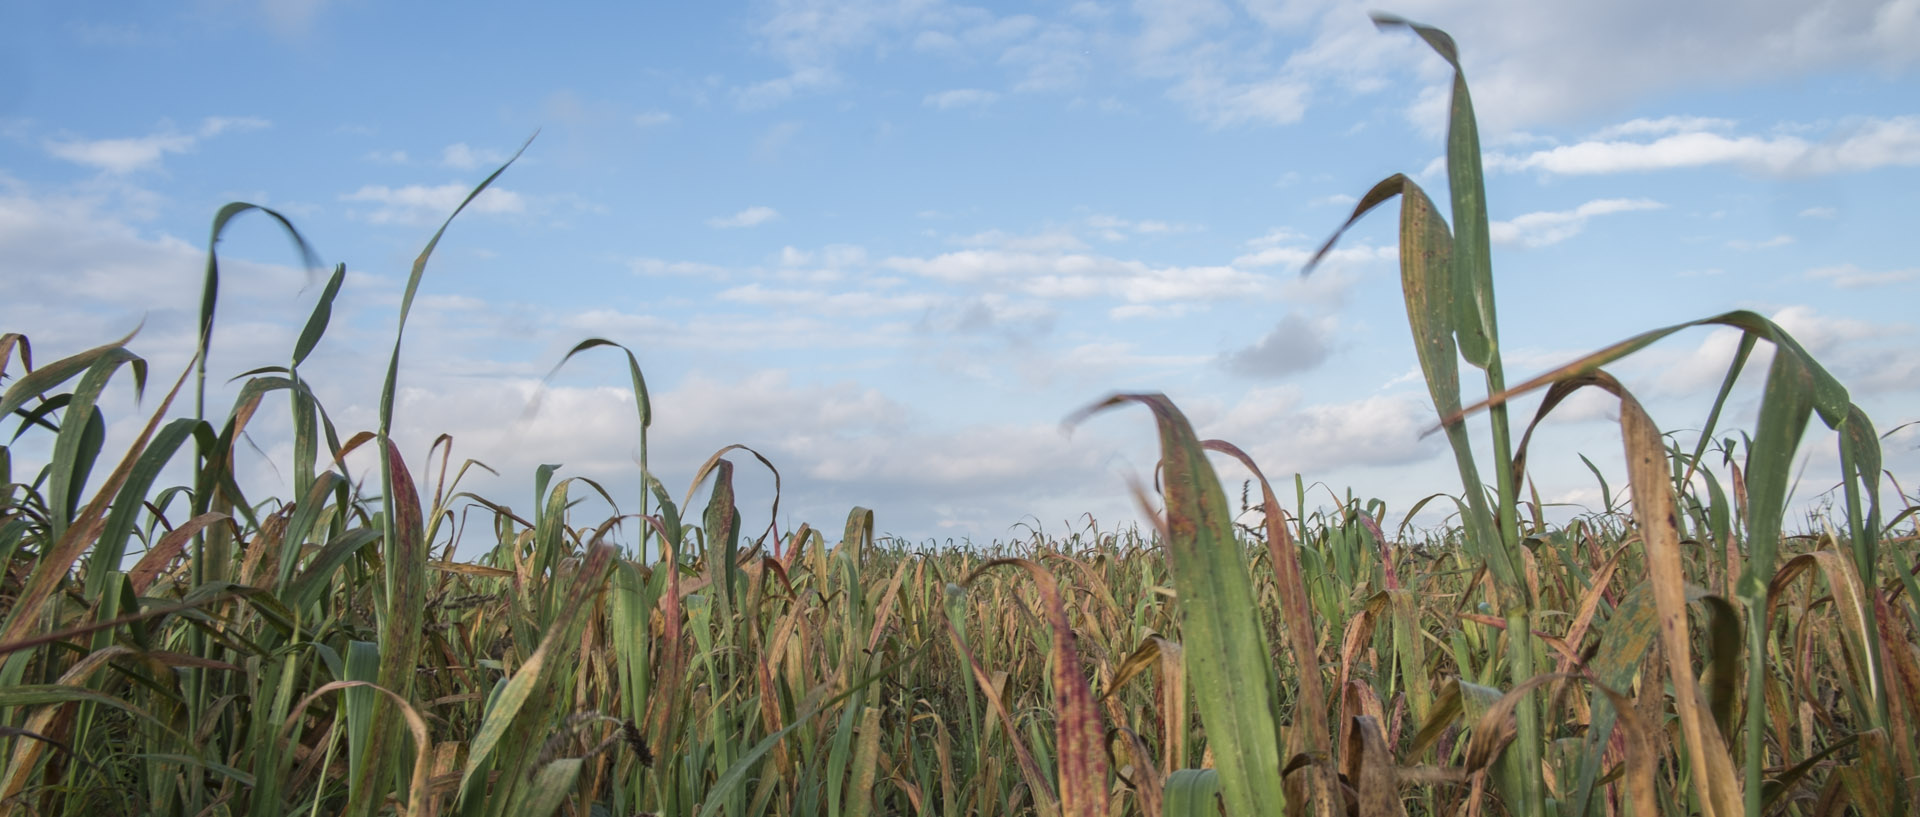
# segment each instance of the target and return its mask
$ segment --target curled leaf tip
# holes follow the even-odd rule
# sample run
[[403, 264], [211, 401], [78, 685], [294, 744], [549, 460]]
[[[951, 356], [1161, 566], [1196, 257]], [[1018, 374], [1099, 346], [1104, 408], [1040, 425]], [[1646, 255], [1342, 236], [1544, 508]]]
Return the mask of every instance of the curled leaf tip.
[[1130, 401], [1137, 401], [1151, 404], [1155, 400], [1165, 401], [1165, 395], [1158, 393], [1131, 393], [1117, 392], [1075, 411], [1062, 421], [1063, 430], [1070, 434], [1072, 430], [1092, 416], [1114, 406]]

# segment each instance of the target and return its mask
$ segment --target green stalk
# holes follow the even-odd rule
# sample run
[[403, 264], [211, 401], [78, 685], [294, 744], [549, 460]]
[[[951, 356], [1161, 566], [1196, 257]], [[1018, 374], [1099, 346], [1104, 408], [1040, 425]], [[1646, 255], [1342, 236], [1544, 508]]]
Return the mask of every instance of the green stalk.
[[[1515, 811], [1528, 817], [1545, 817], [1546, 813], [1541, 768], [1541, 732], [1535, 692], [1530, 691], [1522, 695], [1515, 709], [1517, 730], [1515, 739], [1509, 751], [1516, 753], [1514, 765], [1523, 801]], [[1530, 613], [1523, 607], [1507, 613], [1508, 655], [1511, 662], [1511, 678], [1516, 689], [1533, 676], [1533, 651], [1531, 645]]]
[[[1546, 806], [1541, 776], [1543, 732], [1541, 726], [1537, 690], [1525, 694], [1516, 707], [1517, 732], [1514, 746], [1524, 800], [1517, 811], [1525, 817], [1546, 817]], [[1518, 527], [1517, 492], [1512, 467], [1509, 420], [1506, 402], [1500, 402], [1489, 408], [1499, 500], [1497, 527], [1500, 533], [1501, 546], [1517, 570], [1523, 565]], [[1536, 602], [1522, 574], [1510, 591], [1517, 604], [1507, 612], [1512, 686], [1517, 689], [1535, 675], [1533, 655], [1531, 617]], [[1497, 345], [1486, 369], [1488, 394], [1500, 394], [1506, 388]], [[1490, 298], [1482, 304], [1488, 325], [1492, 325], [1492, 303]]]
[[1747, 817], [1758, 817], [1762, 812], [1764, 749], [1763, 735], [1766, 729], [1765, 684], [1765, 662], [1768, 628], [1764, 597], [1757, 602], [1753, 599], [1746, 599], [1748, 618], [1748, 654], [1745, 731], [1743, 738], [1744, 811]]

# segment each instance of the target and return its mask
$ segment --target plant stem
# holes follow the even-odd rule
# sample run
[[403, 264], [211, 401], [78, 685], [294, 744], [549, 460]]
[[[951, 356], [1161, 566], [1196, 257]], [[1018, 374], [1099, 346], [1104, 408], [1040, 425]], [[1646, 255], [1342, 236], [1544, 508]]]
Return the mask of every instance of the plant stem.
[[1750, 817], [1761, 815], [1762, 771], [1764, 766], [1765, 682], [1767, 643], [1767, 620], [1764, 597], [1745, 599], [1748, 616], [1746, 719], [1743, 750], [1744, 758], [1744, 813]]
[[[1534, 694], [1530, 692], [1522, 697], [1515, 710], [1517, 725], [1516, 739], [1508, 751], [1516, 752], [1515, 768], [1518, 773], [1522, 802], [1515, 811], [1523, 817], [1546, 817], [1543, 787], [1540, 725]], [[1517, 686], [1533, 676], [1530, 615], [1524, 608], [1510, 609], [1507, 615], [1507, 641], [1511, 663], [1512, 683]]]

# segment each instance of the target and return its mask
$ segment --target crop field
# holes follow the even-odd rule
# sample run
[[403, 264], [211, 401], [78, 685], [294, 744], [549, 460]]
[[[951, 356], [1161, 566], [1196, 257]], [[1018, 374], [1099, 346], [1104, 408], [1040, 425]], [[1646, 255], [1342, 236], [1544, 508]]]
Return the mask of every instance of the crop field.
[[[1274, 474], [1230, 492], [1211, 463], [1257, 464], [1230, 441], [1200, 440], [1177, 405], [1160, 394], [1116, 394], [1070, 420], [1153, 429], [1161, 459], [1133, 488], [1144, 521], [1085, 519], [1082, 528], [971, 549], [924, 549], [876, 534], [874, 508], [789, 529], [743, 530], [734, 468], [762, 468], [757, 452], [723, 448], [695, 474], [651, 474], [644, 458], [652, 414], [638, 358], [614, 341], [588, 338], [568, 354], [624, 352], [637, 407], [642, 492], [610, 519], [581, 518], [576, 501], [600, 486], [539, 471], [531, 510], [465, 492], [450, 443], [407, 453], [389, 439], [404, 326], [441, 234], [419, 254], [406, 285], [376, 428], [336, 428], [300, 368], [324, 337], [346, 268], [335, 267], [285, 365], [247, 372], [206, 372], [206, 350], [218, 341], [218, 260], [209, 251], [197, 363], [183, 372], [151, 371], [130, 337], [52, 362], [35, 359], [30, 337], [0, 334], [0, 616], [0, 815], [887, 815], [1091, 817], [1095, 815], [1499, 815], [1553, 817], [1913, 814], [1920, 808], [1920, 617], [1915, 508], [1881, 463], [1881, 433], [1822, 365], [1773, 321], [1745, 310], [1649, 329], [1519, 384], [1507, 381], [1498, 336], [1479, 140], [1465, 80], [1455, 75], [1446, 147], [1448, 193], [1438, 199], [1401, 174], [1365, 192], [1346, 224], [1385, 208], [1398, 211], [1401, 283], [1422, 373], [1461, 479], [1422, 503], [1447, 511], [1444, 531], [1396, 529], [1381, 503]], [[1630, 479], [1607, 510], [1550, 525], [1525, 471], [1533, 425], [1583, 388], [1615, 397]], [[1678, 331], [1712, 323], [1744, 336], [1700, 433], [1667, 434], [1605, 367]], [[291, 496], [267, 498], [238, 483], [234, 462], [260, 412], [286, 412], [292, 421]], [[1839, 448], [1841, 500], [1825, 515], [1798, 517], [1787, 500], [1802, 438]], [[106, 450], [102, 393], [130, 382], [146, 393], [144, 426], [128, 450]], [[1764, 380], [1758, 421], [1739, 433], [1721, 412], [1738, 378]], [[206, 405], [208, 380], [245, 383], [233, 406]], [[1453, 41], [1435, 28], [1409, 25], [1458, 71]], [[18, 469], [12, 451], [28, 443], [50, 452], [46, 467]], [[358, 480], [343, 463], [354, 454], [378, 459], [377, 475]], [[1537, 416], [1509, 415], [1508, 399], [1544, 394]], [[215, 215], [213, 237], [251, 209], [236, 203]], [[1759, 348], [1774, 350], [1765, 371], [1744, 371]], [[304, 248], [290, 220], [264, 211]]]

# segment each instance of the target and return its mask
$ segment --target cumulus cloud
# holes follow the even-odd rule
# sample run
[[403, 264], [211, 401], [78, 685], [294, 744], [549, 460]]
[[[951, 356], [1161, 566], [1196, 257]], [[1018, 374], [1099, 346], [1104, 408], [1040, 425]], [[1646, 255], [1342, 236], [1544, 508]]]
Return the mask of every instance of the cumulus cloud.
[[760, 110], [778, 105], [803, 92], [832, 86], [838, 82], [838, 75], [825, 68], [800, 68], [789, 75], [756, 83], [737, 89], [734, 94], [736, 104], [741, 110], [748, 111]]
[[[774, 106], [806, 93], [830, 90], [843, 82], [839, 65], [851, 56], [902, 50], [943, 60], [976, 61], [997, 65], [1009, 74], [1013, 90], [1020, 93], [1070, 90], [1080, 84], [1091, 67], [1087, 43], [1092, 34], [1075, 19], [1047, 21], [1028, 14], [997, 15], [984, 9], [938, 0], [903, 3], [777, 0], [764, 6], [766, 13], [754, 28], [761, 48], [785, 64], [785, 75], [735, 88], [735, 103], [748, 109]], [[976, 95], [949, 100], [974, 104], [991, 101]], [[942, 108], [935, 94], [927, 104]]]
[[862, 291], [833, 293], [815, 290], [770, 288], [756, 282], [723, 290], [716, 296], [719, 300], [791, 310], [801, 310], [825, 316], [868, 316], [892, 313], [922, 311], [941, 302], [941, 297], [927, 293], [907, 293], [892, 295]]
[[730, 273], [726, 268], [715, 265], [685, 261], [669, 261], [662, 259], [647, 257], [641, 257], [628, 260], [627, 267], [636, 274], [650, 276], [701, 276], [723, 279]]
[[0, 189], [0, 253], [9, 261], [8, 331], [27, 332], [39, 346], [55, 340], [50, 333], [81, 348], [98, 344], [102, 337], [73, 337], [81, 333], [97, 333], [101, 320], [66, 320], [83, 309], [114, 314], [123, 330], [138, 322], [142, 311], [185, 310], [192, 304], [195, 267], [204, 269], [204, 256], [184, 240], [169, 236], [148, 236], [103, 212], [103, 202], [86, 198], [35, 194], [27, 189]]
[[1763, 175], [1791, 177], [1865, 171], [1879, 168], [1920, 166], [1920, 115], [1885, 118], [1871, 118], [1850, 122], [1816, 143], [1793, 134], [1731, 136], [1699, 129], [1674, 132], [1644, 128], [1614, 136], [1664, 134], [1650, 140], [1599, 138], [1522, 154], [1491, 152], [1484, 157], [1489, 170], [1536, 171], [1564, 175], [1588, 175], [1728, 165]]
[[[1214, 127], [1284, 125], [1297, 122], [1318, 97], [1374, 93], [1413, 75], [1434, 84], [1408, 114], [1431, 130], [1444, 123], [1444, 68], [1425, 48], [1373, 30], [1362, 0], [1250, 0], [1240, 3], [1143, 1], [1111, 7], [1085, 2], [1055, 10], [1004, 14], [945, 0], [901, 3], [774, 0], [752, 25], [759, 48], [784, 66], [779, 76], [739, 86], [732, 93], [743, 108], [765, 107], [851, 83], [841, 64], [860, 58], [919, 58], [972, 67], [991, 64], [1006, 73], [1014, 94], [1082, 91], [1096, 72], [1111, 71], [1157, 84], [1195, 119]], [[1565, 122], [1620, 108], [1652, 94], [1739, 84], [1853, 66], [1898, 73], [1916, 63], [1913, 41], [1920, 41], [1920, 11], [1911, 0], [1843, 0], [1815, 5], [1790, 0], [1674, 5], [1650, 0], [1541, 4], [1526, 0], [1432, 0], [1410, 13], [1448, 28], [1460, 43], [1489, 143], [1530, 124]], [[1707, 116], [1633, 120], [1595, 134], [1599, 141], [1721, 130], [1728, 122]]]
[[1199, 229], [1191, 225], [1170, 223], [1158, 220], [1132, 220], [1104, 214], [1097, 214], [1088, 217], [1084, 223], [1102, 239], [1115, 242], [1127, 240], [1130, 236], [1161, 236], [1188, 232]]
[[928, 257], [890, 257], [881, 262], [882, 267], [951, 283], [1010, 287], [1036, 297], [1053, 299], [1112, 297], [1136, 303], [1161, 303], [1180, 300], [1211, 300], [1259, 294], [1270, 285], [1266, 276], [1229, 266], [1157, 267], [1138, 261], [1081, 253], [1045, 253], [996, 250], [965, 250]]
[[93, 140], [50, 141], [46, 145], [48, 152], [58, 158], [98, 168], [111, 173], [126, 173], [141, 169], [158, 166], [163, 155], [170, 153], [184, 153], [191, 149], [198, 140], [193, 136], [180, 134], [156, 134], [143, 137]]
[[1168, 92], [1168, 96], [1187, 105], [1199, 119], [1217, 128], [1246, 124], [1287, 125], [1300, 121], [1305, 115], [1311, 88], [1307, 83], [1292, 79], [1279, 79], [1251, 82], [1232, 82], [1207, 73], [1195, 73]]
[[[1675, 5], [1654, 0], [1541, 4], [1520, 0], [1442, 0], [1416, 12], [1422, 20], [1443, 24], [1459, 43], [1484, 131], [1498, 133], [1540, 122], [1564, 122], [1620, 107], [1653, 94], [1722, 87], [1848, 67], [1894, 72], [1914, 65], [1920, 56], [1909, 44], [1920, 39], [1920, 10], [1909, 0], [1846, 0], [1817, 4], [1783, 0]], [[1412, 64], [1439, 85], [1445, 66], [1418, 45], [1401, 40], [1386, 45], [1365, 42], [1365, 33], [1339, 20], [1362, 15], [1368, 5], [1355, 0], [1329, 4], [1311, 50], [1334, 76], [1382, 77], [1395, 66]]]
[[[1846, 384], [1868, 381], [1887, 386], [1874, 375], [1887, 369], [1880, 362], [1892, 347], [1887, 342], [1912, 334], [1912, 327], [1825, 315], [1811, 306], [1792, 306], [1775, 310], [1769, 317]], [[1656, 394], [1671, 396], [1710, 394], [1724, 377], [1741, 337], [1740, 330], [1716, 326], [1691, 349], [1670, 350], [1661, 346], [1653, 347], [1640, 362], [1658, 372], [1652, 379]], [[1763, 378], [1773, 354], [1771, 344], [1759, 343], [1744, 370], [1756, 382]], [[1894, 354], [1909, 369], [1920, 356], [1920, 352], [1911, 351], [1912, 344], [1900, 344], [1901, 350]], [[1912, 383], [1894, 384], [1911, 389]]]
[[707, 222], [708, 226], [715, 228], [740, 228], [756, 226], [779, 218], [780, 214], [774, 208], [763, 206], [751, 206], [730, 216], [709, 218]]
[[940, 333], [996, 336], [1011, 340], [1029, 340], [1051, 333], [1058, 317], [1055, 311], [1043, 302], [1015, 299], [995, 291], [979, 295], [944, 299], [933, 304], [927, 309], [918, 325], [921, 330]]
[[73, 138], [46, 140], [43, 145], [50, 155], [68, 161], [96, 168], [112, 174], [126, 174], [131, 172], [158, 168], [166, 155], [190, 153], [200, 141], [217, 136], [231, 130], [253, 130], [268, 127], [271, 123], [257, 117], [208, 117], [196, 132], [182, 133], [171, 129], [139, 137], [113, 138], [93, 140]]
[[[447, 218], [471, 192], [471, 187], [460, 182], [435, 186], [409, 185], [395, 188], [382, 185], [367, 185], [354, 192], [340, 197], [342, 201], [371, 203], [375, 206], [363, 216], [370, 223], [414, 225], [431, 223]], [[522, 194], [492, 185], [469, 204], [465, 212], [485, 214], [515, 214], [525, 212], [528, 206]]]
[[1070, 252], [1087, 248], [1088, 244], [1072, 232], [1062, 229], [1053, 229], [1033, 234], [1018, 234], [996, 229], [992, 229], [968, 235], [950, 237], [949, 242], [963, 246], [982, 247], [1022, 253], [1047, 253]]
[[1296, 312], [1289, 312], [1264, 336], [1253, 344], [1222, 355], [1220, 361], [1229, 371], [1249, 377], [1274, 378], [1295, 374], [1316, 368], [1328, 358], [1330, 351], [1327, 338], [1332, 327], [1330, 320], [1313, 321]]
[[1727, 248], [1743, 251], [1749, 251], [1759, 249], [1770, 249], [1788, 245], [1794, 242], [1792, 235], [1778, 234], [1769, 238], [1757, 241], [1741, 239], [1729, 240], [1726, 244]]
[[507, 155], [498, 151], [482, 148], [474, 148], [463, 142], [450, 145], [442, 150], [442, 165], [451, 168], [465, 170], [475, 169], [483, 166], [490, 167], [498, 166], [507, 159]]
[[205, 118], [197, 134], [201, 138], [210, 138], [231, 130], [238, 131], [258, 130], [270, 127], [271, 123], [263, 118], [246, 116], [240, 117], [216, 117]]
[[1376, 395], [1348, 402], [1305, 403], [1300, 387], [1289, 385], [1251, 390], [1219, 415], [1195, 422], [1202, 436], [1218, 438], [1237, 444], [1254, 456], [1269, 478], [1298, 472], [1312, 479], [1333, 469], [1409, 464], [1433, 457], [1445, 447], [1440, 435], [1422, 436], [1438, 419], [1424, 396], [1411, 393]]
[[814, 251], [805, 250], [791, 246], [782, 247], [778, 262], [784, 267], [798, 267], [817, 264], [831, 270], [867, 265], [869, 255], [863, 246], [848, 244], [831, 244]]
[[1721, 118], [1676, 115], [1657, 118], [1638, 118], [1603, 128], [1592, 135], [1591, 139], [1603, 141], [1627, 137], [1661, 136], [1672, 133], [1726, 130], [1734, 127], [1737, 123], [1733, 120]]
[[1665, 208], [1665, 204], [1647, 199], [1600, 199], [1587, 202], [1571, 210], [1528, 213], [1506, 221], [1496, 221], [1489, 224], [1490, 239], [1495, 243], [1538, 247], [1554, 244], [1580, 234], [1592, 217], [1608, 214]]

